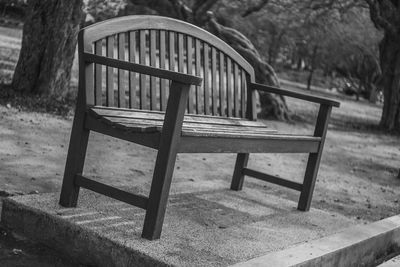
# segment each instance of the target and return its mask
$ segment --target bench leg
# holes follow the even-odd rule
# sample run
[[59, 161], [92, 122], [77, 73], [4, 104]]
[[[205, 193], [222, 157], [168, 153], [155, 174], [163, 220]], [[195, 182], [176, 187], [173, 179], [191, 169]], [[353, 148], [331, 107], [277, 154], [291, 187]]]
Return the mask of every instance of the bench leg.
[[247, 166], [249, 155], [248, 153], [238, 153], [237, 156], [236, 162], [232, 179], [231, 184], [231, 190], [234, 190], [239, 191], [242, 189], [244, 178], [244, 176], [242, 172], [243, 168], [247, 167]]
[[161, 234], [168, 199], [173, 173], [176, 157], [176, 153], [169, 154], [159, 150], [157, 158], [150, 191], [148, 204], [142, 233], [142, 237], [150, 240], [159, 239]]
[[298, 210], [304, 211], [308, 211], [310, 208], [312, 198], [315, 184], [319, 167], [320, 158], [322, 153], [322, 151], [319, 152], [321, 153], [310, 153], [307, 164], [305, 174], [303, 185], [303, 188], [301, 192], [298, 204]]
[[314, 136], [318, 136], [321, 137], [321, 142], [318, 151], [315, 153], [310, 153], [308, 158], [303, 185], [298, 204], [298, 210], [305, 211], [309, 211], [315, 184], [317, 177], [319, 167], [328, 126], [328, 123], [331, 112], [332, 107], [327, 105], [321, 105], [318, 114], [317, 121], [314, 133]]
[[190, 85], [176, 83], [172, 82], [161, 137], [150, 191], [148, 204], [146, 208], [146, 214], [142, 233], [142, 237], [150, 240], [159, 239], [161, 234], [162, 227], [172, 178], [181, 134], [181, 131]]
[[75, 185], [74, 181], [75, 179], [75, 174], [82, 173], [84, 165], [85, 158], [89, 135], [90, 131], [84, 128], [83, 124], [84, 118], [79, 114], [75, 116], [73, 125], [72, 129], [66, 164], [63, 181], [59, 203], [65, 207], [76, 207], [79, 193], [79, 187]]

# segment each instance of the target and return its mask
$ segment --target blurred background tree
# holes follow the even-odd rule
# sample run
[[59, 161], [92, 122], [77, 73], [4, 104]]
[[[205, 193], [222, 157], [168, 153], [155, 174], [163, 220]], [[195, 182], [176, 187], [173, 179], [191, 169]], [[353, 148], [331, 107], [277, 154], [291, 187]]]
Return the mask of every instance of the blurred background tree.
[[[321, 0], [317, 1], [305, 0], [211, 0], [87, 0], [61, 1], [37, 0], [19, 1], [15, 0], [18, 5], [27, 6], [23, 42], [20, 57], [13, 80], [14, 89], [19, 91], [45, 94], [64, 95], [70, 78], [69, 71], [73, 56], [78, 25], [86, 15], [86, 25], [91, 23], [118, 16], [134, 14], [153, 14], [167, 16], [183, 20], [197, 25], [215, 34], [228, 43], [255, 67], [257, 82], [279, 86], [280, 82], [288, 80], [305, 84], [306, 89], [325, 88], [367, 99], [372, 102], [378, 102], [383, 91], [383, 109], [381, 125], [384, 129], [400, 131], [399, 105], [400, 97], [400, 41], [400, 5], [397, 1], [349, 0]], [[284, 98], [267, 94], [260, 96], [261, 115], [287, 120], [290, 116], [289, 110]], [[0, 0], [0, 8], [5, 13], [10, 6], [10, 2]], [[57, 57], [64, 59], [57, 63]], [[40, 73], [48, 73], [47, 77]]]

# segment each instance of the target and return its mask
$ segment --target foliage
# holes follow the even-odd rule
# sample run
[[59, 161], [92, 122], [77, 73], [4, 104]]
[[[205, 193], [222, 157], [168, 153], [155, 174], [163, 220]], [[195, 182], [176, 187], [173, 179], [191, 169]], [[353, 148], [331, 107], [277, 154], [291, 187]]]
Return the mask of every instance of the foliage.
[[85, 11], [88, 15], [86, 19], [88, 21], [95, 22], [105, 20], [119, 15], [121, 11], [125, 9], [127, 5], [127, 1], [125, 0], [86, 0], [84, 1], [85, 7]]

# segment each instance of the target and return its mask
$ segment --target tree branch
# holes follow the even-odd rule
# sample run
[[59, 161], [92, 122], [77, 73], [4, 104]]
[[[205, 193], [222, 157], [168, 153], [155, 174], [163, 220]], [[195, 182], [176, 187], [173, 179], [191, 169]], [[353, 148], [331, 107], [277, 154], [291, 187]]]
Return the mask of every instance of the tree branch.
[[249, 8], [240, 16], [245, 17], [246, 17], [252, 14], [252, 13], [260, 11], [264, 6], [268, 4], [269, 0], [261, 0], [259, 3]]

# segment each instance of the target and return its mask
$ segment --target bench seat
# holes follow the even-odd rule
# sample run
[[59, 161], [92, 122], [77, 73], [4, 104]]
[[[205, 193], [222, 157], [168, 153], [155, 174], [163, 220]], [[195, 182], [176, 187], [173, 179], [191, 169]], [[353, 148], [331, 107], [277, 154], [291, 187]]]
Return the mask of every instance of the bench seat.
[[[232, 153], [244, 153], [250, 151], [254, 153], [263, 153], [268, 152], [273, 153], [278, 152], [282, 153], [289, 152], [293, 153], [296, 147], [298, 153], [307, 152], [316, 152], [322, 139], [319, 137], [303, 135], [285, 134], [280, 134], [277, 130], [269, 128], [263, 122], [237, 118], [220, 117], [201, 115], [185, 114], [181, 134], [181, 141], [178, 151], [181, 153], [205, 153], [209, 152]], [[163, 112], [95, 106], [87, 109], [87, 118], [86, 127], [92, 130], [130, 141], [142, 142], [142, 144], [153, 148], [157, 148], [162, 131], [164, 116]], [[102, 127], [103, 124], [111, 127], [115, 131], [110, 131], [110, 127]]]
[[[340, 103], [331, 99], [256, 83], [255, 71], [252, 65], [221, 39], [202, 29], [184, 22], [160, 16], [125, 16], [91, 25], [79, 31], [78, 40], [79, 72], [79, 87], [75, 114], [59, 203], [65, 207], [77, 207], [80, 187], [85, 188], [146, 210], [141, 237], [151, 240], [160, 238], [176, 160], [178, 153], [237, 153], [230, 189], [238, 191], [242, 189], [245, 177], [250, 177], [299, 191], [298, 210], [309, 211], [332, 107], [338, 107]], [[89, 138], [92, 131], [157, 150], [149, 196], [136, 195], [84, 176], [84, 165]], [[310, 135], [299, 135], [283, 133], [272, 128], [264, 121], [257, 121], [257, 96], [259, 92], [294, 98], [320, 104], [314, 130]], [[304, 173], [298, 172], [305, 177], [299, 182], [247, 168], [250, 153], [308, 153], [308, 158]]]

